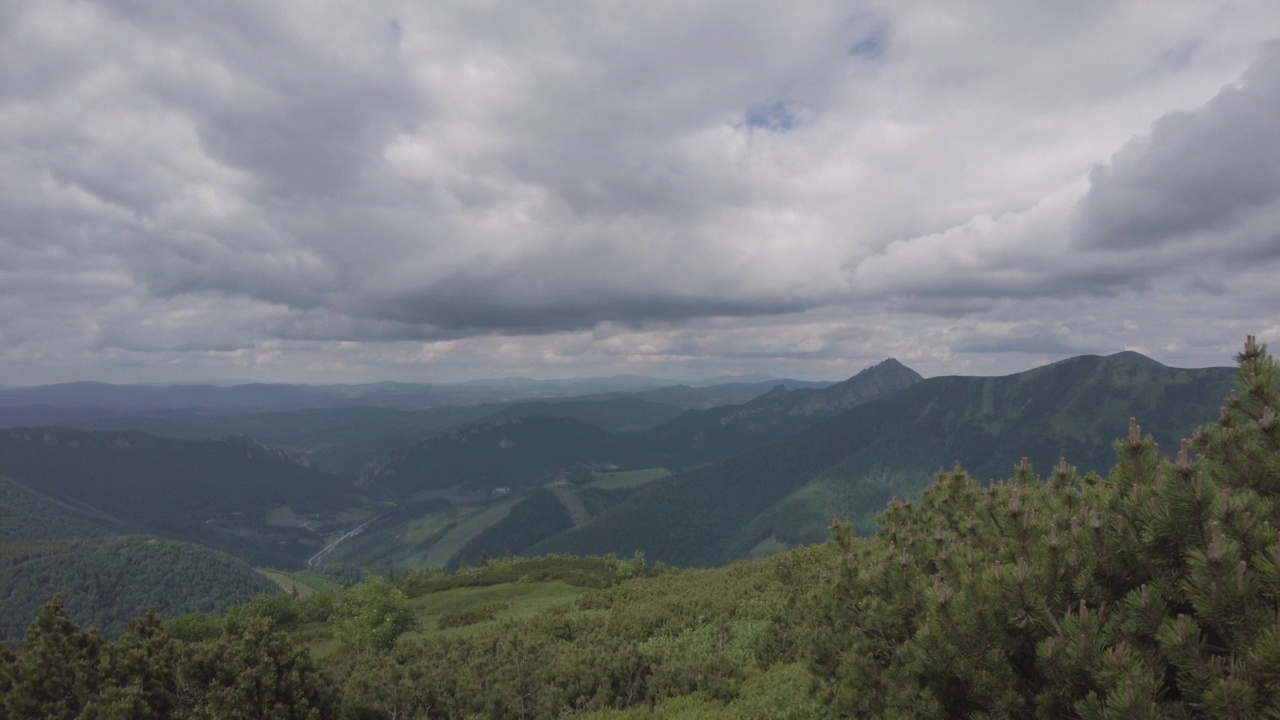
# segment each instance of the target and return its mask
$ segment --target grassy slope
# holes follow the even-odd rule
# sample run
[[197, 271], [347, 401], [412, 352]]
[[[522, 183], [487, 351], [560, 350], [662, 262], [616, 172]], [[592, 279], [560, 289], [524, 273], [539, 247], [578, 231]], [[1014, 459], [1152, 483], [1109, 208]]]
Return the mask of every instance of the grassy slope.
[[645, 469], [605, 472], [599, 472], [595, 474], [596, 478], [589, 483], [591, 487], [608, 490], [631, 488], [639, 487], [653, 481], [671, 475], [671, 471], [666, 468], [649, 468]]
[[332, 592], [340, 586], [334, 581], [313, 572], [305, 571], [286, 572], [267, 568], [256, 568], [257, 572], [273, 582], [283, 591], [289, 593], [295, 593], [299, 597], [306, 597], [319, 593]]
[[[414, 616], [413, 628], [402, 636], [401, 643], [443, 638], [465, 638], [500, 631], [507, 623], [527, 621], [555, 607], [571, 606], [574, 600], [593, 589], [642, 578], [671, 574], [671, 569], [638, 569], [634, 561], [600, 558], [500, 559], [481, 567], [470, 567], [448, 574], [430, 570], [408, 573], [398, 577], [396, 584], [406, 595]], [[334, 637], [334, 625], [329, 621], [316, 621], [293, 627], [292, 632], [317, 657], [329, 657], [341, 647]], [[449, 616], [485, 607], [493, 609], [492, 616], [475, 622], [453, 624], [448, 622]], [[342, 591], [337, 591], [332, 597], [339, 598]]]
[[372, 525], [364, 532], [347, 540], [325, 558], [325, 563], [341, 563], [382, 570], [388, 567], [407, 568], [421, 567], [442, 568], [469, 542], [489, 527], [502, 521], [520, 498], [514, 496], [482, 504], [469, 504], [446, 498], [429, 497], [398, 509], [397, 513]]
[[1119, 356], [1075, 358], [1024, 373], [998, 378], [940, 377], [922, 381], [897, 394], [857, 408], [799, 436], [729, 461], [650, 483], [630, 499], [587, 524], [530, 547], [529, 554], [552, 552], [646, 552], [650, 557], [684, 565], [713, 565], [743, 554], [770, 538], [790, 543], [821, 540], [833, 514], [852, 518], [862, 532], [872, 530], [872, 518], [892, 496], [918, 493], [931, 480], [934, 470], [960, 462], [981, 478], [1004, 477], [1024, 454], [1045, 472], [1063, 455], [1083, 470], [1105, 470], [1112, 464], [1111, 441], [1124, 432], [1129, 416], [1138, 416], [1145, 430], [1169, 447], [1215, 413], [1234, 382], [1231, 369], [1178, 370], [1129, 354]]

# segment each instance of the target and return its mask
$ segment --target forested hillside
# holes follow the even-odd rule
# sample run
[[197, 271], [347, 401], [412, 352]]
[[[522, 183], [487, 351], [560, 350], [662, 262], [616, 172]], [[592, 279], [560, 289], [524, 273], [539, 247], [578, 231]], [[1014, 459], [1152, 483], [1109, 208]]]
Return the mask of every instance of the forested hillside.
[[131, 432], [97, 433], [61, 428], [18, 428], [0, 431], [0, 474], [50, 497], [103, 513], [133, 526], [231, 551], [265, 564], [297, 564], [323, 546], [322, 537], [308, 528], [272, 523], [268, 513], [278, 508], [291, 508], [299, 514], [315, 514], [314, 528], [341, 513], [368, 505], [349, 480], [310, 468], [284, 453], [246, 438], [199, 441], [186, 441]]
[[81, 625], [95, 627], [111, 638], [120, 634], [131, 619], [150, 607], [167, 617], [193, 612], [223, 612], [232, 602], [243, 602], [263, 593], [279, 592], [277, 587], [242, 560], [197, 545], [133, 536], [105, 540], [83, 540], [52, 543], [17, 542], [0, 539], [0, 643], [17, 644], [43, 604], [58, 592], [62, 595], [70, 617]]
[[896, 393], [921, 380], [921, 375], [893, 359], [889, 359], [865, 369], [845, 381], [822, 388], [800, 388], [792, 390], [781, 384], [744, 403], [688, 411], [652, 429], [644, 438], [643, 463], [656, 465], [692, 466], [721, 461], [768, 445], [799, 433], [849, 409]]
[[1006, 377], [939, 377], [921, 381], [892, 395], [855, 408], [796, 437], [713, 466], [683, 473], [646, 486], [624, 503], [587, 524], [531, 547], [528, 552], [642, 552], [678, 565], [712, 565], [765, 548], [821, 541], [833, 515], [852, 519], [859, 533], [874, 530], [873, 517], [892, 498], [920, 493], [935, 470], [959, 463], [984, 480], [1001, 477], [1024, 455], [1038, 467], [1051, 467], [1064, 456], [1083, 469], [1105, 471], [1111, 462], [1108, 438], [1123, 431], [1130, 416], [1151, 418], [1148, 428], [1167, 448], [1215, 413], [1234, 378], [1231, 369], [1184, 370], [1165, 367], [1133, 352], [1108, 357], [1084, 356]]
[[0, 539], [31, 541], [46, 541], [78, 538], [97, 537], [131, 531], [129, 526], [102, 513], [86, 508], [76, 507], [41, 494], [22, 484], [0, 475]]
[[569, 418], [532, 417], [495, 420], [464, 426], [388, 455], [364, 472], [361, 478], [405, 497], [424, 490], [439, 490], [460, 485], [472, 490], [488, 492], [498, 487], [525, 486], [549, 480], [549, 473], [579, 464], [616, 462], [627, 457], [631, 452], [618, 437], [597, 426]]

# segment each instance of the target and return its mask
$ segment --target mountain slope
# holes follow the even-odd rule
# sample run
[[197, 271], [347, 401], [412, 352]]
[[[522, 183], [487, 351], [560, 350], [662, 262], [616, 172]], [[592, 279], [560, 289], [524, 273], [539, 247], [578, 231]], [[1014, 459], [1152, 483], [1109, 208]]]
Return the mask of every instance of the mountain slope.
[[625, 433], [645, 430], [669, 420], [681, 414], [682, 408], [672, 404], [662, 403], [631, 396], [622, 396], [607, 398], [589, 398], [516, 403], [482, 418], [479, 422], [532, 417], [552, 417], [573, 419], [592, 424], [614, 433]]
[[872, 519], [892, 496], [920, 492], [938, 468], [960, 462], [979, 478], [1005, 477], [1024, 454], [1045, 471], [1063, 456], [1083, 470], [1105, 470], [1112, 464], [1111, 441], [1124, 433], [1129, 416], [1137, 416], [1147, 431], [1168, 447], [1217, 414], [1219, 403], [1233, 385], [1233, 369], [1181, 370], [1125, 354], [1111, 357], [1083, 356], [1015, 375], [994, 378], [940, 377], [921, 381], [893, 395], [853, 409], [798, 436], [723, 463], [653, 482], [618, 506], [587, 523], [529, 548], [528, 553], [568, 552], [591, 553], [644, 551], [652, 558], [686, 565], [711, 565], [750, 553], [756, 545], [821, 541], [832, 516], [851, 517], [862, 532], [872, 530]]
[[47, 541], [105, 536], [137, 530], [100, 512], [59, 501], [44, 495], [16, 481], [0, 475], [0, 540]]
[[368, 502], [357, 496], [351, 481], [301, 465], [285, 453], [245, 438], [187, 441], [128, 432], [98, 433], [60, 428], [21, 428], [0, 431], [0, 473], [58, 501], [91, 508], [150, 531], [199, 542], [253, 558], [256, 563], [289, 566], [310, 555], [323, 539], [312, 529], [271, 525], [267, 514], [276, 508], [292, 507], [295, 512], [328, 517]]
[[570, 418], [527, 417], [496, 420], [464, 426], [392, 453], [367, 470], [361, 479], [388, 489], [403, 497], [425, 490], [440, 489], [460, 485], [472, 490], [488, 492], [502, 486], [524, 486], [546, 482], [548, 473], [586, 462], [616, 462], [630, 454], [622, 440], [598, 426]]
[[820, 389], [804, 388], [789, 390], [782, 384], [744, 404], [689, 411], [653, 429], [648, 435], [651, 444], [650, 463], [658, 465], [692, 465], [723, 460], [789, 437], [853, 407], [895, 393], [921, 380], [921, 376], [895, 359], [889, 359], [865, 369], [847, 380]]
[[686, 409], [706, 409], [728, 405], [742, 404], [770, 391], [779, 385], [789, 390], [812, 389], [819, 389], [832, 385], [829, 381], [805, 381], [790, 379], [778, 379], [776, 380], [749, 382], [730, 382], [704, 386], [676, 385], [631, 393], [635, 397], [654, 402], [673, 405]]

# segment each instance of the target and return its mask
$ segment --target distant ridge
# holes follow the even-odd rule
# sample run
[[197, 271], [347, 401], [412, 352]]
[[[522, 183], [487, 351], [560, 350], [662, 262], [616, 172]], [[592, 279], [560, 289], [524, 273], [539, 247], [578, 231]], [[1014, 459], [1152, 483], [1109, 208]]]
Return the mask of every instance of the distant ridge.
[[858, 405], [891, 395], [921, 380], [921, 375], [891, 358], [863, 370], [847, 380], [819, 389], [805, 388], [790, 390], [781, 384], [744, 404], [689, 411], [650, 430], [653, 456], [663, 462], [686, 466], [723, 460], [796, 434]]
[[[265, 526], [266, 513], [275, 508], [291, 506], [301, 513], [336, 513], [358, 504], [357, 489], [349, 480], [313, 469], [283, 451], [244, 437], [197, 441], [158, 437], [136, 432], [93, 432], [56, 427], [0, 429], [0, 474], [39, 493], [74, 507], [89, 508], [135, 527], [237, 553], [259, 563], [287, 566], [313, 553], [321, 539], [304, 528]], [[242, 528], [253, 528], [257, 533], [245, 535]]]
[[751, 554], [754, 548], [818, 542], [826, 537], [832, 516], [851, 518], [860, 532], [869, 532], [888, 499], [920, 493], [938, 469], [960, 463], [980, 480], [1008, 477], [1021, 456], [1028, 456], [1039, 472], [1047, 472], [1062, 456], [1083, 471], [1106, 471], [1114, 462], [1112, 442], [1124, 433], [1131, 415], [1167, 449], [1218, 414], [1219, 405], [1236, 381], [1233, 368], [1174, 369], [1130, 352], [1110, 356], [1081, 356], [1013, 375], [998, 377], [938, 377], [922, 380], [898, 392], [855, 407], [794, 437], [712, 466], [686, 472], [647, 485], [624, 502], [589, 522], [533, 546], [526, 553], [645, 553], [648, 557], [682, 565], [714, 565]]

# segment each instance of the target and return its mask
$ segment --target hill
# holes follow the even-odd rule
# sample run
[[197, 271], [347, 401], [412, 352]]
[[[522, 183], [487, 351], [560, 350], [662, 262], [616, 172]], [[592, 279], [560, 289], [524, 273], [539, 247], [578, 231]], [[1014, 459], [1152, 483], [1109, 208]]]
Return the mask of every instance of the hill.
[[648, 438], [651, 444], [645, 462], [652, 465], [689, 466], [724, 460], [789, 437], [853, 407], [897, 392], [921, 380], [921, 376], [895, 359], [889, 359], [865, 369], [845, 381], [820, 388], [802, 387], [792, 390], [782, 383], [741, 405], [728, 405], [702, 410], [690, 410], [650, 431]]
[[594, 425], [614, 433], [634, 433], [656, 426], [681, 414], [682, 408], [672, 404], [652, 401], [632, 396], [608, 397], [515, 403], [480, 419], [480, 422], [533, 417], [550, 417], [574, 419]]
[[712, 565], [770, 548], [819, 541], [828, 535], [832, 516], [851, 518], [860, 532], [873, 531], [873, 517], [892, 497], [919, 494], [937, 469], [960, 463], [979, 478], [1004, 477], [1024, 455], [1040, 468], [1050, 468], [1063, 456], [1083, 471], [1107, 469], [1113, 461], [1110, 439], [1122, 433], [1130, 417], [1136, 416], [1164, 447], [1172, 447], [1208, 417], [1213, 417], [1234, 380], [1234, 370], [1223, 368], [1188, 370], [1169, 368], [1132, 353], [1109, 357], [1083, 356], [1003, 378], [939, 377], [921, 381], [896, 394], [862, 405], [788, 440], [715, 465], [683, 473], [649, 484], [624, 502], [582, 526], [568, 530], [527, 549], [530, 554], [554, 552], [644, 552], [650, 557], [681, 565]]
[[[288, 567], [299, 563], [322, 546], [325, 521], [369, 505], [349, 480], [307, 467], [286, 453], [246, 438], [194, 441], [163, 438], [132, 432], [98, 433], [62, 428], [22, 428], [0, 431], [0, 474], [66, 504], [90, 509], [148, 531], [197, 542], [248, 557], [258, 563]], [[310, 527], [273, 521], [280, 511], [311, 517]]]
[[57, 501], [5, 476], [0, 476], [0, 540], [48, 541], [95, 537], [126, 533], [138, 530], [103, 513]]
[[60, 593], [73, 620], [83, 625], [96, 627], [107, 636], [119, 635], [129, 620], [151, 607], [168, 617], [194, 612], [223, 612], [232, 602], [244, 602], [259, 594], [279, 592], [277, 587], [242, 560], [192, 544], [141, 537], [123, 537], [111, 539], [47, 543], [15, 543], [0, 539], [0, 639], [0, 643], [16, 646], [41, 606], [56, 593]]
[[500, 487], [516, 487], [543, 483], [551, 479], [548, 474], [575, 465], [592, 462], [615, 462], [629, 454], [628, 447], [618, 437], [597, 426], [575, 419], [534, 416], [525, 418], [500, 419], [464, 426], [392, 453], [362, 474], [362, 481], [376, 484], [404, 497], [426, 490], [439, 490], [459, 485], [473, 491], [491, 492]]
[[684, 409], [706, 409], [728, 405], [735, 405], [747, 402], [780, 386], [789, 390], [812, 389], [820, 389], [833, 384], [827, 381], [805, 381], [790, 379], [771, 380], [747, 382], [729, 382], [694, 386], [682, 384], [632, 392], [634, 397], [658, 403], [674, 405]]

